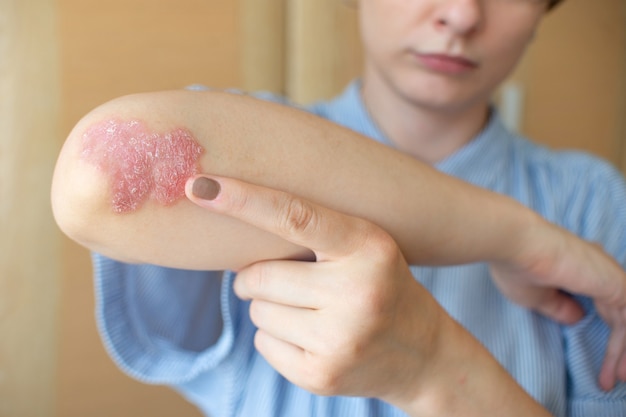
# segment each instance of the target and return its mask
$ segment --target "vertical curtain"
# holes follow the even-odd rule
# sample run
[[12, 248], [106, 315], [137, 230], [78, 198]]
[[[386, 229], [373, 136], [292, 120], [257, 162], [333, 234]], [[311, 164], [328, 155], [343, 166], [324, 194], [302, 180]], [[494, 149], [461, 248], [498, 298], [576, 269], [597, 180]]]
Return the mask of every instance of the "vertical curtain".
[[60, 237], [52, 218], [49, 201], [51, 176], [59, 145], [59, 80], [56, 17], [56, 2], [52, 0], [2, 0], [0, 4], [0, 416], [54, 416], [58, 321], [57, 312], [59, 304]]
[[361, 65], [361, 50], [358, 38], [356, 4], [337, 0], [288, 0], [287, 21], [287, 79], [286, 84], [287, 92], [294, 101], [301, 103], [307, 103], [315, 100], [329, 98], [340, 92], [349, 80], [358, 75]]

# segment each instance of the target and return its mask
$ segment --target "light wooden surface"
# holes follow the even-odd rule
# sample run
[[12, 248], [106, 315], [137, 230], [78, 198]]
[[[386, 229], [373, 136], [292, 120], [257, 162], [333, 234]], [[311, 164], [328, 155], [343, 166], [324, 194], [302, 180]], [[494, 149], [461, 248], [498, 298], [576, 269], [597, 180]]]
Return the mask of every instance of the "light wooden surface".
[[0, 7], [0, 416], [21, 417], [48, 416], [55, 407], [55, 397], [58, 315], [59, 300], [60, 236], [52, 219], [49, 201], [50, 180], [59, 141], [59, 104], [60, 100], [57, 25], [54, 0], [0, 0]]

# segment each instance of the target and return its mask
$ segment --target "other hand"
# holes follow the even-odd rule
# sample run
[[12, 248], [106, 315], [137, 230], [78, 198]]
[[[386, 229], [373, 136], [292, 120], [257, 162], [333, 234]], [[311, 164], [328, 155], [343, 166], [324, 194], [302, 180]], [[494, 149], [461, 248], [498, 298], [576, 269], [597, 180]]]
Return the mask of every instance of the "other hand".
[[[219, 184], [206, 183], [214, 197], [211, 201], [198, 199], [188, 183], [187, 195], [199, 205], [248, 223], [275, 234], [304, 248], [301, 260], [272, 260], [259, 262], [239, 270], [235, 283], [236, 295], [251, 300], [250, 311], [252, 321], [258, 328], [255, 338], [255, 347], [278, 372], [297, 385], [320, 395], [354, 395], [380, 398], [401, 407], [412, 400], [426, 378], [422, 376], [433, 371], [438, 353], [448, 349], [440, 347], [445, 329], [455, 329], [447, 334], [459, 332], [460, 327], [454, 323], [425, 288], [414, 279], [397, 245], [390, 235], [371, 222], [342, 214], [285, 193], [226, 178], [219, 178]], [[451, 343], [448, 337], [446, 346], [459, 346], [463, 343]]]
[[582, 318], [584, 313], [581, 307], [568, 293], [584, 295], [592, 298], [598, 312], [612, 329], [599, 378], [599, 386], [607, 391], [613, 388], [617, 380], [626, 381], [626, 274], [619, 264], [607, 255], [600, 246], [586, 242], [563, 229], [545, 222], [542, 227], [533, 230], [528, 234], [531, 238], [521, 243], [519, 252], [515, 254], [515, 263], [498, 263], [491, 266], [492, 275], [496, 284], [509, 299], [564, 324], [573, 324]]

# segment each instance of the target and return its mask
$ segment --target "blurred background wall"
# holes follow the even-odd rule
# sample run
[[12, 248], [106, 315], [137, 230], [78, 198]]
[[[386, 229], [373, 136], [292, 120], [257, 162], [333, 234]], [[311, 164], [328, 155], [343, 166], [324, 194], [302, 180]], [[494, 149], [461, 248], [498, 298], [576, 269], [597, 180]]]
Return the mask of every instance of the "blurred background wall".
[[56, 395], [59, 316], [58, 309], [60, 292], [61, 252], [62, 241], [53, 222], [49, 207], [50, 175], [58, 149], [60, 134], [60, 98], [58, 38], [56, 22], [56, 6], [52, 0], [37, 1], [36, 7], [23, 1], [11, 0], [0, 0], [0, 416], [45, 416], [55, 409]]
[[[359, 71], [360, 60], [355, 9], [337, 0], [0, 0], [0, 417], [77, 416], [197, 416], [198, 412], [170, 389], [138, 384], [119, 372], [106, 355], [96, 334], [90, 260], [86, 251], [61, 236], [51, 218], [48, 195], [53, 164], [65, 136], [82, 115], [104, 101], [127, 93], [176, 88], [197, 82], [219, 88], [267, 89], [286, 94], [300, 103], [333, 96]], [[586, 0], [568, 0], [547, 19], [530, 53], [511, 80], [521, 131], [554, 147], [575, 147], [593, 152], [624, 168], [626, 160], [626, 7], [623, 0], [603, 0], [602, 5]]]

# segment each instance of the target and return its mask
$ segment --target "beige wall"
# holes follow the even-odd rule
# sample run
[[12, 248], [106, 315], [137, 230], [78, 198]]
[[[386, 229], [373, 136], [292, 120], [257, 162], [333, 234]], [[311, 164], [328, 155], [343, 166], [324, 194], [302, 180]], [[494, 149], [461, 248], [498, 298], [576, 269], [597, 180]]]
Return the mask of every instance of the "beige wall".
[[0, 416], [22, 417], [44, 416], [54, 408], [56, 399], [54, 390], [57, 374], [58, 307], [59, 303], [60, 236], [50, 214], [49, 193], [51, 174], [58, 149], [59, 131], [59, 72], [57, 26], [54, 0], [1, 0], [0, 5]]
[[306, 103], [316, 100], [331, 98], [343, 89], [348, 81], [359, 74], [361, 69], [362, 53], [359, 40], [356, 6], [346, 6], [347, 1], [331, 0], [289, 0], [287, 27], [286, 87], [289, 95], [295, 102]]
[[568, 0], [545, 21], [528, 56], [527, 98], [524, 131], [537, 140], [560, 148], [569, 147], [584, 149], [604, 157], [617, 165], [621, 164], [621, 151], [624, 140], [622, 123], [625, 117], [624, 96], [626, 77], [626, 3], [622, 0], [603, 0], [602, 4], [586, 0]]
[[[62, 128], [65, 136], [79, 118], [95, 106], [111, 98], [134, 92], [179, 88], [192, 83], [200, 83], [218, 88], [237, 87], [251, 89], [267, 89], [280, 92], [285, 90], [284, 61], [285, 30], [284, 25], [285, 3], [281, 0], [114, 0], [58, 0], [60, 27], [62, 90]], [[64, 240], [64, 260], [63, 301], [61, 311], [58, 402], [57, 415], [65, 417], [127, 415], [172, 416], [196, 416], [198, 412], [169, 389], [142, 385], [123, 375], [112, 363], [103, 349], [96, 330], [93, 314], [94, 304], [90, 261], [86, 251], [70, 241]]]
[[[232, 0], [58, 0], [60, 28], [62, 89], [62, 128], [64, 137], [78, 119], [94, 107], [114, 97], [135, 92], [178, 88], [193, 83], [202, 83], [218, 87], [236, 86], [242, 84], [240, 48], [239, 4]], [[90, 261], [85, 250], [66, 240], [64, 244], [60, 343], [57, 415], [65, 417], [132, 416], [196, 416], [198, 412], [170, 389], [143, 385], [122, 374], [113, 364], [104, 351], [96, 331], [93, 312], [94, 306]]]

